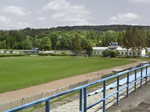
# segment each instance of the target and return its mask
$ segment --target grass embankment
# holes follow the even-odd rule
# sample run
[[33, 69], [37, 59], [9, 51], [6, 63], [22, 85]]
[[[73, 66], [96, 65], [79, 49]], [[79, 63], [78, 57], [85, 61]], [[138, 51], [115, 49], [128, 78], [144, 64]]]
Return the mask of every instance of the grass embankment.
[[42, 57], [36, 56], [38, 57], [18, 57], [0, 58], [0, 93], [8, 91], [27, 87], [35, 85], [52, 81], [68, 77], [70, 77], [86, 73], [113, 67], [128, 64], [136, 61], [132, 60], [123, 59], [109, 58], [94, 58], [74, 57], [66, 57], [56, 56], [54, 57], [50, 56], [46, 56]]

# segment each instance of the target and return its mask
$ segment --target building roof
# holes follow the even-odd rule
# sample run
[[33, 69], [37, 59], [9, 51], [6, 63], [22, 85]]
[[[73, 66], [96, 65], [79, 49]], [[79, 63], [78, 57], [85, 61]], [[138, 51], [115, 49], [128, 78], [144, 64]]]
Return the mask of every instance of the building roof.
[[123, 48], [119, 46], [115, 49], [118, 50], [126, 50], [126, 48]]
[[108, 49], [108, 47], [93, 47], [93, 50], [104, 50]]

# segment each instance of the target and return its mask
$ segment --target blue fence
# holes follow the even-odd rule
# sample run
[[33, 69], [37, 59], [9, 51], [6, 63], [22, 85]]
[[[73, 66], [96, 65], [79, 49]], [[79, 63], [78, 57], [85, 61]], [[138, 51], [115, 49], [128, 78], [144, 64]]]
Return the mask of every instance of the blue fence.
[[[126, 97], [128, 97], [129, 93], [129, 87], [134, 84], [134, 90], [136, 93], [137, 86], [137, 82], [140, 81], [140, 86], [141, 88], [144, 81], [146, 85], [147, 84], [148, 78], [149, 75], [150, 77], [150, 72], [149, 68], [150, 64], [146, 64], [129, 70], [124, 71], [115, 75], [111, 76], [107, 78], [102, 79], [98, 81], [96, 81], [92, 83], [81, 86], [67, 91], [54, 95], [38, 100], [21, 106], [11, 109], [10, 109], [4, 112], [14, 112], [25, 109], [31, 107], [36, 106], [34, 105], [40, 104], [44, 102], [45, 102], [45, 112], [50, 112], [50, 101], [61, 96], [66, 95], [73, 92], [80, 91], [79, 104], [79, 112], [87, 112], [87, 110], [102, 102], [103, 104], [103, 112], [107, 111], [106, 110], [106, 100], [111, 97], [115, 95], [116, 95], [116, 103], [118, 106], [119, 102], [119, 98], [120, 94], [119, 94], [122, 90], [126, 89]], [[99, 83], [103, 83], [103, 87], [102, 90], [103, 94], [103, 98], [96, 102], [90, 105], [87, 105], [87, 88], [94, 85], [99, 84]], [[116, 78], [117, 79], [116, 86], [117, 90], [112, 93], [108, 95], [106, 95], [106, 91], [107, 89], [106, 85], [107, 81], [114, 79], [113, 80]], [[120, 84], [122, 83], [120, 79], [121, 76], [126, 76], [126, 83], [125, 81], [126, 86], [124, 86], [121, 88], [120, 89]], [[131, 80], [130, 74], [133, 74], [134, 72], [134, 80]], [[140, 75], [138, 74], [137, 73], [137, 72], [141, 74]], [[133, 76], [132, 77], [133, 79]], [[146, 80], [143, 80], [144, 79]]]

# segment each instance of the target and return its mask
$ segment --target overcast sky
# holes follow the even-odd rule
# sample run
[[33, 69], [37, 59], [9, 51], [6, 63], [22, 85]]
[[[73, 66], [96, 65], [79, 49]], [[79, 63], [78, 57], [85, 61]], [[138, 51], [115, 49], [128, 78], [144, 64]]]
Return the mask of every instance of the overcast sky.
[[119, 24], [132, 24], [146, 25], [150, 25], [150, 0], [0, 0], [0, 29], [17, 29], [29, 27], [34, 28], [47, 28], [61, 26], [86, 25], [98, 25]]

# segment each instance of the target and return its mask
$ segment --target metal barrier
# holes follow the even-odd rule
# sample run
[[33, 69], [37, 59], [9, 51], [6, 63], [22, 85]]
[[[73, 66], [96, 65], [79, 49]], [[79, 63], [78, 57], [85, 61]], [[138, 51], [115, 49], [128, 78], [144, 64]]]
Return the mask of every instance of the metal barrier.
[[[59, 97], [73, 92], [80, 91], [79, 104], [79, 112], [87, 112], [87, 110], [102, 102], [103, 102], [103, 112], [107, 111], [106, 110], [106, 100], [114, 95], [116, 95], [116, 103], [118, 106], [119, 102], [119, 92], [125, 89], [126, 89], [126, 97], [128, 97], [129, 93], [129, 87], [134, 84], [134, 90], [136, 93], [136, 89], [137, 81], [140, 81], [140, 87], [142, 87], [143, 81], [144, 78], [145, 80], [145, 84], [147, 84], [148, 78], [148, 77], [150, 73], [148, 73], [148, 68], [150, 65], [150, 64], [146, 64], [129, 70], [127, 70], [112, 76], [96, 81], [92, 83], [87, 84], [73, 89], [68, 90], [64, 92], [62, 92], [58, 94], [53, 95], [39, 100], [26, 104], [12, 109], [10, 109], [4, 112], [14, 112], [28, 108], [36, 105], [45, 102], [45, 112], [50, 112], [50, 102], [51, 100]], [[87, 105], [87, 88], [93, 85], [97, 84], [99, 83], [103, 83], [103, 98], [96, 102], [88, 106]], [[106, 82], [112, 79], [114, 79], [117, 78], [117, 90], [106, 96]], [[121, 88], [119, 86], [120, 77], [126, 75], [127, 79], [127, 81], [126, 86], [125, 86]], [[134, 72], [135, 76], [135, 80], [131, 82], [129, 82], [129, 76], [131, 72]], [[140, 78], [137, 78], [137, 72], [139, 69], [141, 74]], [[145, 68], [145, 75], [143, 75], [143, 71]]]

